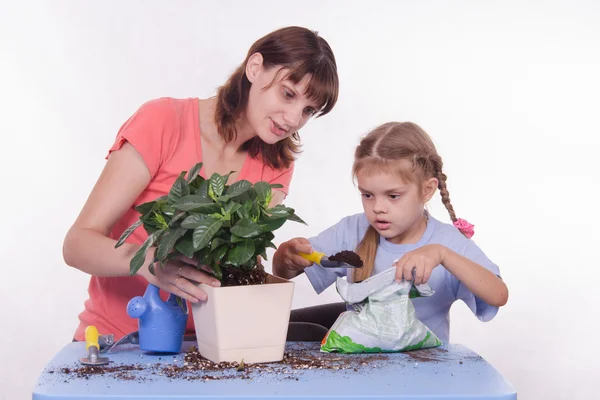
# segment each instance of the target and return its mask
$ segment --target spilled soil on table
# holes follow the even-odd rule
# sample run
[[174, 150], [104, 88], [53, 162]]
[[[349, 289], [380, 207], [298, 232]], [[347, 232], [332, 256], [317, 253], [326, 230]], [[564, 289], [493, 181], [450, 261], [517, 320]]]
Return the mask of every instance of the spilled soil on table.
[[[76, 368], [59, 368], [47, 372], [64, 374], [67, 381], [71, 377], [87, 379], [96, 376], [104, 376], [126, 381], [144, 381], [153, 376], [162, 376], [172, 379], [195, 380], [206, 381], [232, 379], [260, 379], [261, 374], [287, 379], [298, 380], [298, 374], [307, 370], [349, 370], [355, 372], [372, 370], [381, 365], [380, 361], [384, 361], [389, 358], [382, 354], [366, 354], [344, 355], [332, 353], [320, 353], [312, 349], [296, 349], [285, 352], [283, 360], [279, 362], [264, 364], [248, 364], [233, 362], [214, 363], [202, 357], [196, 347], [191, 347], [184, 355], [183, 363], [179, 357], [160, 357], [161, 363], [130, 364], [95, 366], [83, 366]], [[139, 371], [146, 371], [142, 375]]]

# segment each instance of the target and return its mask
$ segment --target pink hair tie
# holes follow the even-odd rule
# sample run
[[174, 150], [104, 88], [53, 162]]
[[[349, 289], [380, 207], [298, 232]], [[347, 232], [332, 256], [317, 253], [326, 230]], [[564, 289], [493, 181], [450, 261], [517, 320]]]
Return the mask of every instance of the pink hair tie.
[[474, 235], [474, 225], [463, 219], [459, 218], [455, 221], [453, 221], [453, 224], [465, 237], [470, 238]]

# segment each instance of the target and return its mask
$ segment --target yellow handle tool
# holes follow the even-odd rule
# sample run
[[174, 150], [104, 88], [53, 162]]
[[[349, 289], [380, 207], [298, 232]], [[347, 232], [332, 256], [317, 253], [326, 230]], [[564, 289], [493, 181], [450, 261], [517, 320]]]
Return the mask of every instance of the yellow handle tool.
[[307, 260], [310, 261], [314, 263], [320, 264], [322, 259], [325, 257], [325, 254], [320, 252], [313, 251], [313, 252], [309, 254], [299, 252], [301, 253], [298, 254]]
[[98, 331], [96, 327], [92, 325], [90, 325], [85, 329], [86, 349], [88, 351], [90, 346], [95, 346], [99, 351], [100, 347], [98, 342], [99, 336], [99, 335]]
[[320, 265], [325, 268], [355, 268], [357, 267], [344, 262], [338, 261], [331, 261], [325, 254], [325, 253], [314, 251], [309, 254], [298, 252], [299, 255], [307, 260]]
[[87, 358], [80, 358], [80, 362], [85, 365], [89, 365], [91, 366], [108, 364], [109, 360], [107, 357], [99, 357], [99, 353], [100, 347], [98, 342], [99, 336], [98, 330], [95, 326], [91, 325], [86, 328], [85, 333]]

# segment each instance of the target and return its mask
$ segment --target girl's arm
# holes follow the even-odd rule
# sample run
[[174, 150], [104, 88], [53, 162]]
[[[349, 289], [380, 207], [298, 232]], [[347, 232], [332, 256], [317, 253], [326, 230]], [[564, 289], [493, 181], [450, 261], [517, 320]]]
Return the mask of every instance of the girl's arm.
[[508, 298], [508, 289], [505, 283], [497, 276], [489, 270], [478, 264], [444, 246], [438, 245], [441, 249], [441, 264], [475, 295], [486, 303], [493, 306], [500, 307], [506, 305]]
[[307, 239], [303, 238], [295, 238], [280, 244], [273, 257], [272, 263], [273, 275], [287, 279], [291, 279], [303, 273], [305, 268], [314, 264], [298, 255], [298, 252], [303, 252], [308, 254], [312, 252], [312, 247]]

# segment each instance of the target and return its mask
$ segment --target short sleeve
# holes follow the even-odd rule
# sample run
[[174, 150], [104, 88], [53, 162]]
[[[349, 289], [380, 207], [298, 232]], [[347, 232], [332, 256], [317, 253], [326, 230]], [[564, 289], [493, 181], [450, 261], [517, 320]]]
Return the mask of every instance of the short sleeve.
[[[498, 307], [489, 305], [476, 296], [457, 279], [452, 275], [453, 282], [453, 286], [455, 290], [456, 298], [462, 300], [480, 320], [484, 322], [489, 321], [495, 317], [499, 309]], [[479, 247], [472, 240], [468, 240], [458, 253], [472, 261], [484, 267], [500, 278], [500, 274], [499, 267], [489, 259]]]
[[289, 189], [294, 170], [294, 163], [292, 163], [289, 168], [282, 169], [274, 171], [274, 177], [268, 182], [271, 184], [281, 184], [283, 187], [275, 190], [279, 190], [285, 193], [286, 197], [289, 193]]
[[150, 173], [152, 178], [156, 175], [163, 161], [166, 160], [176, 141], [176, 135], [179, 129], [177, 115], [173, 105], [169, 98], [160, 98], [144, 103], [121, 127], [118, 132], [115, 140], [106, 157], [107, 160], [111, 153], [120, 149], [127, 140], [139, 153], [143, 159]]
[[[314, 251], [319, 251], [329, 256], [344, 250], [348, 250], [355, 251], [358, 244], [363, 237], [368, 227], [368, 222], [364, 214], [356, 214], [342, 219], [335, 225], [327, 229], [316, 236], [308, 239]], [[348, 271], [343, 268], [324, 268], [319, 265], [315, 264], [305, 269], [305, 272], [315, 291], [320, 294], [335, 282], [338, 277], [345, 277]]]

